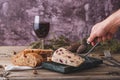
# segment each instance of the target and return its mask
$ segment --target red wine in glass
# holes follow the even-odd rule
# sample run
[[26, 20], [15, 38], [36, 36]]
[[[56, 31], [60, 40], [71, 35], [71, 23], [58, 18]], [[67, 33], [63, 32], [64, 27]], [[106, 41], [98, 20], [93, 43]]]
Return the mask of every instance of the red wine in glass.
[[35, 16], [34, 26], [33, 24], [34, 31], [38, 38], [40, 38], [42, 46], [43, 49], [44, 47], [44, 38], [48, 35], [50, 26], [50, 23], [48, 22], [40, 22], [39, 20], [39, 16]]

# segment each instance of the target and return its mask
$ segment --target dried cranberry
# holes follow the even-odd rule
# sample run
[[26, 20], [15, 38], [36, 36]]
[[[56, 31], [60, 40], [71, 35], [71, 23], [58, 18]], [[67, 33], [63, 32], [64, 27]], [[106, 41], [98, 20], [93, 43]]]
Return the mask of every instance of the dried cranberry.
[[62, 49], [59, 50], [62, 51]]
[[56, 54], [58, 51], [57, 49]]
[[71, 58], [71, 56], [68, 56], [68, 58]]
[[61, 53], [58, 53], [58, 55], [61, 55]]
[[62, 63], [64, 62], [60, 59], [58, 60]]
[[71, 60], [70, 62], [75, 62]]

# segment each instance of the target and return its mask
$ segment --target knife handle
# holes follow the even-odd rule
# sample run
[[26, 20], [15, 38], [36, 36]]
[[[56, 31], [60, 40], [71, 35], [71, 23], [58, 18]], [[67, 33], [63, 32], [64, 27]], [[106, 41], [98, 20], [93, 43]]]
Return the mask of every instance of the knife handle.
[[98, 44], [100, 44], [100, 42], [97, 42], [86, 54], [83, 56], [86, 56], [91, 53]]

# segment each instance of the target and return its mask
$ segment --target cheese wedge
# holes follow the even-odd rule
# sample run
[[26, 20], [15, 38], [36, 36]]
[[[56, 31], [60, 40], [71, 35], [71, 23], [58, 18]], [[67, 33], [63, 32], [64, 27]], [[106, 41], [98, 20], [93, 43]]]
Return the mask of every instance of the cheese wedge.
[[85, 59], [76, 54], [73, 53], [64, 48], [60, 48], [58, 49], [53, 53], [52, 57], [52, 61], [58, 63], [67, 65], [77, 67], [82, 64], [85, 60]]

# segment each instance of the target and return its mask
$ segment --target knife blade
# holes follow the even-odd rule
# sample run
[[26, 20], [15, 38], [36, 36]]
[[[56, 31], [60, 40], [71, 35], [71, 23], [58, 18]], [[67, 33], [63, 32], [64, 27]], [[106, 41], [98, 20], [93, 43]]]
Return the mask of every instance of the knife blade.
[[94, 49], [100, 42], [98, 42], [87, 52], [84, 56], [84, 57], [88, 56]]

